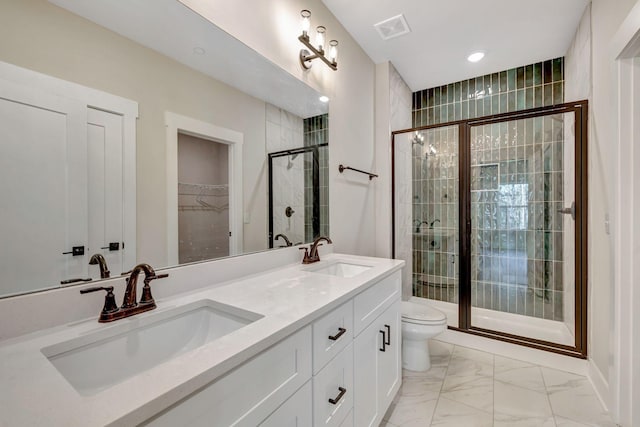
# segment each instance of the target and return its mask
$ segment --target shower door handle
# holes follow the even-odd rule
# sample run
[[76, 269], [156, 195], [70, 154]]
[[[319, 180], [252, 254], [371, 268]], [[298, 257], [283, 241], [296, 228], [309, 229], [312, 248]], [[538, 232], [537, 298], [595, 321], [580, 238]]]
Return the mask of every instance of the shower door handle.
[[571, 205], [570, 207], [559, 209], [557, 211], [558, 213], [571, 215], [572, 219], [575, 220], [576, 218], [576, 209], [575, 200]]

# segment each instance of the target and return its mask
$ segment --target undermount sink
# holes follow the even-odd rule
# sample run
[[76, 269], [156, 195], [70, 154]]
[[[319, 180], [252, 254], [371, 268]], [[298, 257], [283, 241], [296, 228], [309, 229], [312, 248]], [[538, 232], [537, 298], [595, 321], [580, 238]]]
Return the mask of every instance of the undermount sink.
[[67, 341], [43, 348], [42, 352], [72, 386], [82, 395], [92, 395], [162, 363], [231, 333], [263, 317], [258, 314], [209, 300], [202, 300], [158, 313], [153, 313], [141, 318], [134, 317], [123, 320], [109, 328]]
[[347, 278], [355, 276], [371, 268], [371, 266], [366, 265], [362, 265], [344, 262], [334, 262], [327, 265], [317, 268], [307, 270], [314, 273], [324, 274]]

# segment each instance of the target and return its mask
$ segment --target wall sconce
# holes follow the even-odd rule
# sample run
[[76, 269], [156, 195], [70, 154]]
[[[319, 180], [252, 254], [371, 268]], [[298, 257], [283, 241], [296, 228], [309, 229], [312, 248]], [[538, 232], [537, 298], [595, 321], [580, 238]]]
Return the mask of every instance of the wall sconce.
[[312, 65], [311, 61], [317, 58], [319, 58], [329, 66], [332, 70], [337, 70], [337, 50], [338, 42], [334, 40], [329, 41], [329, 54], [327, 58], [325, 55], [325, 40], [326, 28], [323, 26], [318, 26], [316, 30], [315, 45], [312, 44], [308, 33], [310, 28], [310, 20], [311, 12], [305, 9], [301, 11], [302, 23], [302, 33], [298, 38], [309, 50], [305, 49], [301, 49], [299, 55], [300, 62], [304, 69], [310, 69]]

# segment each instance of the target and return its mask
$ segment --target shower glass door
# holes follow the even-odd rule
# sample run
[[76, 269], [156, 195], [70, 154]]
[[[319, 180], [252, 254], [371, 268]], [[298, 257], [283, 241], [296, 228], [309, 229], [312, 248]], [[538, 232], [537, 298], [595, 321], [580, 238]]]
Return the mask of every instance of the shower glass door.
[[575, 296], [576, 273], [575, 206], [575, 121], [573, 111], [512, 120], [487, 120], [469, 125], [470, 147], [470, 244], [471, 324], [472, 328], [515, 336], [523, 335], [523, 329], [529, 339], [571, 347], [575, 346], [576, 301]]
[[407, 264], [403, 272], [403, 283], [412, 285], [412, 295], [440, 302], [440, 307], [453, 313], [452, 319], [456, 319], [457, 306], [459, 299], [459, 183], [459, 125], [434, 127], [397, 135], [394, 147], [394, 165], [396, 188], [395, 195], [395, 251], [397, 258], [406, 260]]
[[587, 101], [559, 105], [423, 127], [394, 132], [392, 144], [393, 162], [393, 256], [406, 262], [403, 272], [404, 293], [429, 300], [429, 304], [448, 313], [448, 327], [466, 332], [583, 358], [587, 356], [587, 215]]

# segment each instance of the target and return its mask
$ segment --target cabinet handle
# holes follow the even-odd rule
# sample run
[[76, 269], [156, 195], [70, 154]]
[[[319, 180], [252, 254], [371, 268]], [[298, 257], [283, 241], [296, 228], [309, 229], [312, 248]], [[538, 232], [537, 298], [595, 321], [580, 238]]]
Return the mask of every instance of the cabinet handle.
[[342, 398], [346, 392], [347, 391], [346, 389], [342, 387], [338, 387], [339, 393], [334, 399], [328, 399], [329, 403], [336, 405]]
[[386, 350], [386, 332], [382, 330], [378, 331], [382, 334], [382, 348], [380, 348], [378, 349], [382, 352], [385, 352]]
[[391, 329], [390, 325], [384, 324], [385, 328], [387, 329], [386, 338], [385, 344], [390, 346], [391, 342]]
[[346, 329], [341, 327], [338, 328], [339, 331], [336, 335], [332, 336], [328, 336], [328, 339], [331, 340], [335, 341], [339, 339], [346, 331]]

